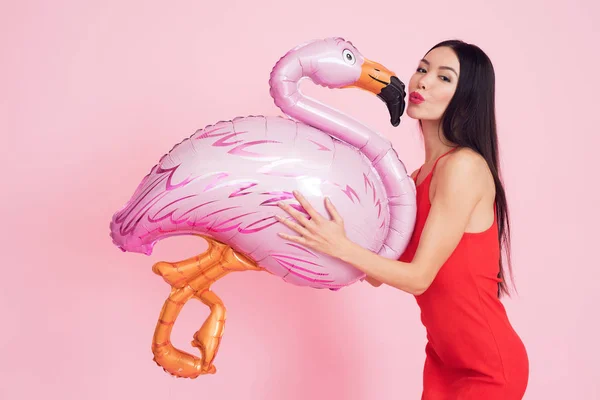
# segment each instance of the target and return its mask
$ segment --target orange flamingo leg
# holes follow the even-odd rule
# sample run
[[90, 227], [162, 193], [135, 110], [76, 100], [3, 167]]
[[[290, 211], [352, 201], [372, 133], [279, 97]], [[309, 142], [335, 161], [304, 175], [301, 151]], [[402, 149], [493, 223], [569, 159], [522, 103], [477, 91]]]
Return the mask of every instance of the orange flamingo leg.
[[218, 262], [222, 253], [228, 246], [222, 243], [201, 235], [197, 235], [203, 238], [208, 242], [208, 249], [203, 253], [195, 257], [182, 261], [173, 263], [165, 262], [157, 262], [152, 268], [153, 272], [163, 277], [163, 279], [173, 287], [182, 288], [186, 285], [188, 281], [196, 277], [202, 272]]
[[[175, 263], [160, 262], [154, 265], [153, 271], [161, 276], [173, 287], [170, 295], [164, 304], [155, 330], [152, 347], [155, 362], [167, 372], [178, 377], [195, 378], [203, 374], [214, 374], [217, 370], [212, 363], [217, 353], [223, 333], [226, 316], [226, 310], [224, 305], [217, 295], [209, 289], [212, 284], [229, 273], [235, 271], [264, 271], [250, 259], [242, 254], [238, 253], [228, 246], [209, 238], [204, 238], [210, 243], [207, 251], [199, 256]], [[198, 298], [211, 309], [211, 313], [200, 329], [195, 333], [192, 345], [200, 350], [203, 358], [199, 358], [186, 352], [177, 349], [171, 344], [170, 337], [174, 323], [186, 302], [193, 297]]]
[[196, 295], [203, 303], [210, 307], [211, 313], [202, 326], [195, 334], [191, 345], [200, 350], [203, 356], [203, 364], [209, 366], [207, 370], [210, 374], [216, 372], [216, 368], [212, 364], [218, 350], [223, 334], [226, 316], [226, 310], [222, 301], [216, 294], [208, 289], [204, 289], [201, 293]]

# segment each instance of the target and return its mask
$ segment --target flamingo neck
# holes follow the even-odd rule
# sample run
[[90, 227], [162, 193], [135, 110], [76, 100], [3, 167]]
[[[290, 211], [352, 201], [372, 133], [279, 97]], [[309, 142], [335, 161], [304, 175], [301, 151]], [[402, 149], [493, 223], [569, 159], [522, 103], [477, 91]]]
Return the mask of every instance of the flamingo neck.
[[273, 69], [270, 80], [271, 94], [277, 107], [290, 117], [314, 127], [360, 150], [371, 162], [375, 163], [391, 149], [391, 143], [385, 137], [371, 130], [361, 123], [337, 110], [302, 94], [299, 89], [300, 81], [305, 78], [311, 78], [317, 72], [316, 63], [312, 62], [305, 62], [292, 51], [280, 59]]

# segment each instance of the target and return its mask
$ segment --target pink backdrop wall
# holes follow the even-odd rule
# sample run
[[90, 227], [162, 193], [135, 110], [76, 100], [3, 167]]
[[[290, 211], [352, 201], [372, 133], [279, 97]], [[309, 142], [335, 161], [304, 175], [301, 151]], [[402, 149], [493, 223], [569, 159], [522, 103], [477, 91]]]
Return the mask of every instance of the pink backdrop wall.
[[[263, 273], [233, 274], [213, 286], [229, 309], [224, 341], [216, 361], [217, 375], [178, 381], [153, 364], [150, 345], [156, 318], [170, 287], [149, 270], [157, 260], [176, 260], [202, 252], [204, 243], [187, 237], [162, 242], [151, 257], [122, 253], [111, 245], [107, 227], [112, 213], [126, 201], [142, 177], [170, 147], [206, 124], [248, 114], [279, 114], [268, 94], [267, 79], [272, 66], [288, 49], [308, 39], [339, 35], [352, 41], [368, 57], [387, 65], [407, 82], [421, 55], [439, 40], [456, 37], [479, 44], [491, 56], [497, 72], [497, 107], [505, 178], [512, 212], [515, 272], [520, 295], [505, 301], [509, 315], [528, 348], [532, 367], [527, 399], [597, 399], [600, 391], [598, 314], [600, 267], [597, 256], [598, 219], [598, 71], [597, 36], [591, 24], [600, 18], [598, 2], [493, 1], [365, 2], [306, 0], [301, 4], [277, 1], [183, 1], [173, 2], [97, 1], [24, 1], [1, 4], [0, 129], [2, 136], [2, 279], [0, 294], [0, 398], [5, 399], [139, 399], [416, 399], [420, 396], [425, 337], [413, 297], [387, 287], [375, 289], [364, 283], [336, 292], [299, 289]], [[409, 169], [417, 168], [424, 157], [415, 122], [406, 117], [400, 128], [391, 128], [383, 103], [361, 91], [329, 91], [304, 84], [306, 92], [353, 115], [390, 138]], [[195, 303], [187, 305], [175, 328], [174, 341], [188, 351], [191, 336], [207, 315], [207, 308]]]

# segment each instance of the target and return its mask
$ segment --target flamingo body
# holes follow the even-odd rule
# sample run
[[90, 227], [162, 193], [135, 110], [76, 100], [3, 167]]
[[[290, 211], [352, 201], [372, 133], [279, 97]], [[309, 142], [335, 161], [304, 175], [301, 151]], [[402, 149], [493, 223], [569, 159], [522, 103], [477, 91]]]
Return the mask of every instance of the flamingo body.
[[[191, 234], [207, 235], [248, 256], [263, 268], [295, 285], [335, 289], [348, 285], [364, 277], [363, 273], [342, 261], [310, 250], [277, 236], [278, 232], [294, 233], [274, 218], [275, 214], [288, 216], [277, 206], [277, 201], [288, 201], [300, 211], [305, 212], [295, 201], [291, 190], [299, 190], [323, 216], [328, 214], [321, 199], [327, 195], [344, 217], [347, 235], [351, 240], [373, 251], [380, 251], [390, 228], [390, 215], [386, 193], [382, 181], [369, 160], [357, 149], [310, 126], [282, 117], [251, 116], [218, 123], [200, 130], [177, 145], [156, 164], [140, 184], [130, 200], [111, 220], [111, 235], [114, 243], [124, 251], [150, 254], [157, 240], [174, 235]], [[409, 232], [411, 227], [395, 226]]]

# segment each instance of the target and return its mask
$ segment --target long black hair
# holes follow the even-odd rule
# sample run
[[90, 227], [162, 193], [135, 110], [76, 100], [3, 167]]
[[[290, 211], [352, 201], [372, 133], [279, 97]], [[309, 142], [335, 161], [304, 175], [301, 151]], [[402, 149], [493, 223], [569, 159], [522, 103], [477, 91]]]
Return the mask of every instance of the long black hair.
[[502, 253], [504, 252], [511, 280], [513, 280], [510, 249], [510, 229], [509, 216], [506, 196], [500, 173], [497, 130], [495, 112], [495, 75], [493, 66], [488, 56], [477, 46], [458, 40], [449, 40], [438, 43], [428, 51], [441, 47], [447, 47], [453, 50], [459, 59], [460, 67], [459, 78], [456, 91], [442, 117], [440, 126], [446, 139], [460, 147], [470, 148], [478, 153], [485, 159], [494, 179], [496, 191], [495, 201], [498, 230], [500, 256], [498, 278], [502, 280], [498, 285], [498, 298], [503, 294], [511, 295], [506, 282]]

